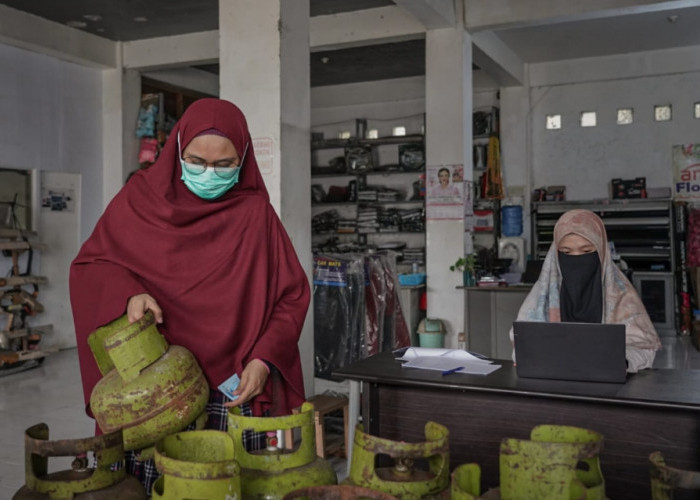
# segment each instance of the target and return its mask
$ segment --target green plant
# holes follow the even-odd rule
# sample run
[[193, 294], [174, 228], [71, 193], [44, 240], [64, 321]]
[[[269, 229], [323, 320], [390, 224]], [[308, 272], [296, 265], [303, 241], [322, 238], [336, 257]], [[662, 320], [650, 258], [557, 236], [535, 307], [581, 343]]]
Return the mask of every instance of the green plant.
[[463, 257], [459, 257], [455, 263], [448, 268], [452, 271], [461, 271], [459, 272], [469, 271], [473, 273], [475, 269], [476, 260], [476, 256], [472, 254]]

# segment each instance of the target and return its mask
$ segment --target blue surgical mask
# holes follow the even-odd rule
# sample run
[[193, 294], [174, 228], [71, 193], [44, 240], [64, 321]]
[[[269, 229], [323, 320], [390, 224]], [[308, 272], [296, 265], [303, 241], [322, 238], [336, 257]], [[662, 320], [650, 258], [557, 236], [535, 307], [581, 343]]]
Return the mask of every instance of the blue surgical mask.
[[181, 179], [190, 191], [202, 199], [210, 200], [215, 199], [221, 196], [233, 187], [238, 181], [241, 167], [243, 164], [247, 150], [247, 144], [239, 166], [235, 167], [226, 167], [227, 175], [223, 177], [216, 173], [215, 167], [206, 166], [202, 172], [202, 166], [189, 163], [182, 159], [180, 149], [180, 139], [178, 133], [178, 148], [182, 173]]

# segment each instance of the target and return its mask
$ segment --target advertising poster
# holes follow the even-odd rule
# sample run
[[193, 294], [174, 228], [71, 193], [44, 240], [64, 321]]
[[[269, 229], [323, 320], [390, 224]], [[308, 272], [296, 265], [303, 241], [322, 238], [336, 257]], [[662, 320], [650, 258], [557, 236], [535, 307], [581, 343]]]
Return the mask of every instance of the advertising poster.
[[441, 165], [439, 166], [428, 166], [426, 173], [426, 218], [430, 220], [462, 220], [464, 216], [464, 190], [463, 175], [464, 169], [463, 165]]
[[700, 200], [700, 144], [688, 144], [684, 145], [674, 145], [672, 152], [673, 174], [673, 197], [677, 200]]

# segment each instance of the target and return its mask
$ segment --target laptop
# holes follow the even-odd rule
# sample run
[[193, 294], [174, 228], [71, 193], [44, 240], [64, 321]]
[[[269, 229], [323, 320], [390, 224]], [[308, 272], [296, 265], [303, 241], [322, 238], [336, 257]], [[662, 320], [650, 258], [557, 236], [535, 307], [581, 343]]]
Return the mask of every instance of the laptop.
[[519, 377], [574, 381], [624, 383], [626, 379], [625, 336], [625, 324], [570, 323], [562, 322], [538, 322], [516, 321], [513, 325], [516, 372]]

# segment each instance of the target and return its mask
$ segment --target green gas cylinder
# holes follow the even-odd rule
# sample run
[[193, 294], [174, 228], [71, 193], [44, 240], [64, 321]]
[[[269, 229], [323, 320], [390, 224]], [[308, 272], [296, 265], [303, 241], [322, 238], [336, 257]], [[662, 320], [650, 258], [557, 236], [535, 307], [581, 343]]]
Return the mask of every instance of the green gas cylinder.
[[[353, 484], [388, 493], [403, 500], [430, 497], [449, 493], [450, 476], [449, 471], [449, 432], [446, 427], [435, 422], [427, 421], [424, 429], [426, 441], [419, 443], [398, 442], [370, 435], [363, 432], [361, 425], [357, 425], [353, 446], [352, 458], [349, 476], [343, 484]], [[377, 459], [378, 455], [385, 455], [394, 460], [394, 466], [377, 467]], [[427, 461], [428, 471], [414, 467], [414, 461], [421, 459]]]
[[529, 500], [534, 498], [550, 500], [605, 500], [605, 486], [599, 463], [599, 455], [603, 445], [603, 436], [591, 430], [571, 426], [541, 425], [532, 429], [530, 440], [506, 438], [501, 442], [499, 472], [500, 470], [500, 498], [507, 500]]
[[163, 437], [182, 430], [204, 412], [209, 395], [208, 383], [192, 353], [182, 346], [170, 346], [157, 329], [153, 315], [149, 310], [140, 320], [130, 324], [125, 315], [91, 333], [87, 340], [103, 377], [95, 386], [90, 397], [90, 407], [101, 429], [106, 433], [122, 428], [125, 450], [137, 450], [150, 446]]
[[[287, 493], [309, 486], [332, 485], [337, 483], [336, 473], [330, 463], [316, 455], [314, 415], [313, 404], [304, 402], [298, 414], [276, 417], [247, 417], [240, 415], [240, 408], [234, 407], [228, 412], [228, 432], [233, 438], [236, 459], [241, 467], [241, 487], [243, 499], [281, 500]], [[243, 445], [243, 433], [248, 430], [255, 432], [271, 432], [290, 430], [300, 427], [301, 441], [296, 449], [286, 449], [276, 446], [276, 438], [270, 438], [266, 449], [248, 452]]]
[[[13, 500], [144, 500], [148, 498], [143, 487], [137, 479], [127, 475], [125, 469], [111, 470], [111, 465], [124, 461], [124, 451], [121, 430], [91, 438], [49, 441], [49, 429], [46, 424], [40, 423], [25, 430], [25, 468], [26, 484], [13, 496]], [[76, 459], [72, 470], [48, 473], [48, 458], [84, 455], [93, 451], [97, 466], [93, 469], [87, 467], [87, 460]]]
[[199, 499], [216, 500], [238, 499], [241, 495], [240, 476], [240, 467], [234, 460], [234, 452], [233, 441], [227, 433], [213, 430], [202, 430], [177, 433], [166, 437], [155, 445], [155, 464], [161, 475], [154, 484], [152, 493], [154, 499], [181, 500]]
[[311, 500], [352, 500], [356, 499], [371, 500], [398, 500], [397, 498], [389, 494], [362, 487], [349, 485], [325, 485], [321, 486], [312, 486], [299, 489], [285, 495], [284, 500], [292, 500], [300, 498]]
[[478, 464], [474, 463], [470, 463], [457, 466], [453, 471], [451, 475], [451, 500], [474, 500], [479, 498], [481, 489], [480, 481], [481, 479], [481, 470]]

